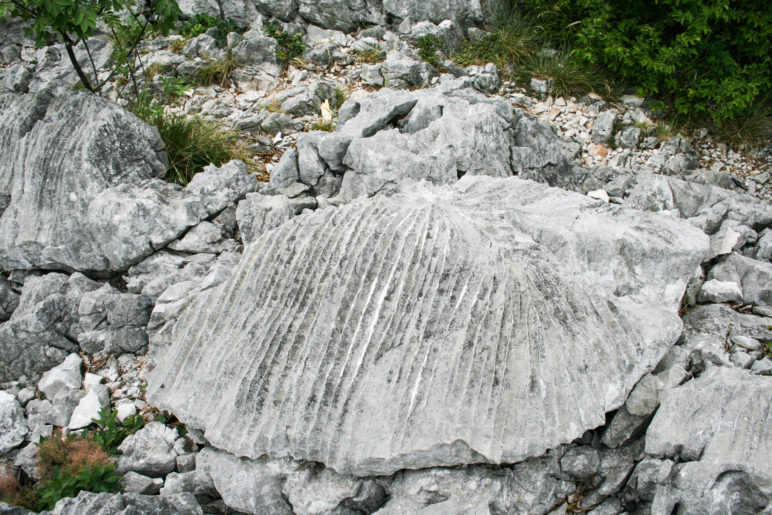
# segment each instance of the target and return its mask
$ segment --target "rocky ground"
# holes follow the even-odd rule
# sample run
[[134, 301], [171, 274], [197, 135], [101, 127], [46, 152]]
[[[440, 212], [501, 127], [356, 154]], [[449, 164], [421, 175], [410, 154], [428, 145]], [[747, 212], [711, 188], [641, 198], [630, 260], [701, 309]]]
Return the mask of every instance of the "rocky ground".
[[[76, 79], [61, 47], [35, 49], [14, 26], [0, 45], [0, 156], [0, 461], [6, 474], [39, 478], [36, 441], [57, 431], [81, 432], [103, 408], [114, 407], [120, 420], [141, 413], [149, 423], [122, 443], [115, 463], [122, 476], [123, 494], [83, 494], [58, 503], [55, 513], [474, 513], [769, 513], [772, 508], [772, 394], [772, 216], [769, 148], [735, 152], [704, 134], [667, 136], [642, 99], [554, 98], [547, 83], [536, 80], [528, 90], [504, 81], [493, 65], [462, 68], [442, 58], [442, 73], [418, 57], [416, 38], [433, 33], [451, 50], [479, 33], [474, 1], [426, 12], [409, 2], [383, 2], [383, 7], [318, 7], [307, 1], [282, 3], [260, 0], [257, 13], [236, 2], [230, 14], [251, 27], [219, 48], [209, 33], [175, 45], [176, 35], [147, 42], [143, 63], [159, 72], [144, 82], [161, 91], [163, 75], [192, 78], [201, 68], [230, 54], [236, 65], [231, 85], [190, 88], [168, 110], [200, 115], [241, 131], [261, 165], [255, 171], [238, 162], [208, 168], [185, 187], [161, 182], [165, 157], [159, 135], [120, 107], [117, 83], [101, 98], [70, 90]], [[301, 31], [309, 46], [302, 59], [286, 65], [276, 58], [276, 42], [260, 29], [273, 14], [287, 31]], [[93, 45], [98, 65], [108, 65], [109, 44]], [[307, 130], [330, 117], [334, 132]], [[360, 62], [372, 49], [382, 62]]]

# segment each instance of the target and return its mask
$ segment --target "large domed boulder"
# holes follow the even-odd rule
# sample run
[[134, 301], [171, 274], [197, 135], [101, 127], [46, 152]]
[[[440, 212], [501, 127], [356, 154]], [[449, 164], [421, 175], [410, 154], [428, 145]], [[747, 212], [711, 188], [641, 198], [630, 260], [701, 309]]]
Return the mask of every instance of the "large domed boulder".
[[183, 311], [172, 332], [172, 344], [149, 376], [148, 400], [203, 431], [209, 442], [236, 455], [255, 459], [264, 455], [322, 462], [340, 472], [358, 475], [389, 474], [397, 470], [476, 463], [513, 463], [580, 437], [586, 430], [603, 425], [606, 412], [618, 408], [641, 377], [653, 368], [680, 334], [679, 303], [687, 282], [708, 248], [704, 233], [673, 218], [606, 205], [580, 195], [515, 178], [465, 177], [452, 187], [417, 184], [391, 197], [381, 196], [296, 217], [248, 245], [231, 279], [201, 295]]

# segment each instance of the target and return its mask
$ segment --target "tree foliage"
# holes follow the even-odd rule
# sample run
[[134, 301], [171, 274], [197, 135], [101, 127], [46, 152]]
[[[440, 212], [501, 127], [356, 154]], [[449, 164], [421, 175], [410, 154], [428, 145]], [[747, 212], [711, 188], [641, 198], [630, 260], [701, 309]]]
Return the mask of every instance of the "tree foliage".
[[772, 3], [767, 0], [634, 0], [623, 2], [610, 2], [603, 0], [525, 0], [525, 4], [550, 36], [572, 48], [575, 56], [590, 64], [601, 66], [618, 74], [640, 88], [642, 94], [655, 96], [664, 100], [670, 109], [680, 113], [707, 117], [718, 123], [744, 115], [770, 93], [772, 78]]
[[[99, 91], [116, 73], [127, 73], [132, 76], [139, 56], [137, 50], [139, 43], [151, 31], [167, 34], [178, 18], [181, 12], [175, 0], [84, 0], [0, 0], [0, 19], [7, 17], [18, 18], [32, 22], [27, 31], [39, 47], [62, 42], [69, 58], [84, 87], [93, 92]], [[100, 82], [88, 45], [88, 39], [100, 32], [104, 28], [113, 41], [115, 68], [110, 76]], [[74, 48], [82, 42], [89, 56], [91, 70], [87, 73], [75, 55]]]

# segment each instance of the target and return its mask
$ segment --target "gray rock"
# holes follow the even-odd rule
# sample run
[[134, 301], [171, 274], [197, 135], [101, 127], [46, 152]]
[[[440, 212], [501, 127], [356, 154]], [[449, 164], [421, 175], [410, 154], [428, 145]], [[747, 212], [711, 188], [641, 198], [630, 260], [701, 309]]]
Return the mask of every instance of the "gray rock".
[[[386, 474], [405, 467], [515, 462], [579, 437], [586, 430], [603, 424], [606, 412], [619, 407], [637, 381], [655, 365], [681, 332], [676, 311], [687, 281], [707, 247], [707, 236], [676, 220], [598, 204], [586, 197], [515, 178], [469, 177], [452, 187], [414, 186], [411, 191], [294, 218], [250, 245], [234, 274], [211, 295], [185, 309], [174, 327], [171, 347], [149, 376], [148, 400], [192, 426], [203, 428], [210, 443], [238, 455], [256, 458], [265, 454], [321, 462], [341, 473]], [[552, 380], [563, 359], [582, 355], [587, 367], [565, 367], [573, 379]], [[480, 407], [468, 396], [482, 388], [490, 392]], [[523, 406], [516, 411], [487, 410], [487, 403]], [[537, 342], [546, 354], [535, 363], [528, 342]], [[550, 430], [531, 432], [530, 423]], [[530, 320], [526, 327], [506, 320]], [[499, 313], [490, 320], [476, 313]], [[490, 427], [502, 427], [493, 438]]]
[[363, 64], [359, 76], [364, 85], [379, 87], [384, 86], [384, 78], [382, 72], [382, 64]]
[[293, 512], [300, 515], [311, 515], [334, 512], [349, 509], [366, 508], [368, 512], [381, 506], [385, 500], [385, 492], [376, 485], [365, 485], [365, 483], [375, 483], [373, 481], [335, 473], [332, 469], [320, 467], [307, 466], [289, 474], [282, 490], [284, 495], [292, 506]]
[[25, 63], [17, 63], [17, 64], [10, 66], [6, 71], [4, 86], [7, 91], [13, 93], [28, 93], [29, 85], [33, 77], [34, 68]]
[[619, 114], [617, 110], [613, 109], [609, 109], [600, 113], [595, 119], [591, 131], [591, 135], [593, 143], [605, 143], [612, 137], [614, 129], [614, 125], [616, 122]]
[[600, 456], [597, 450], [590, 447], [575, 447], [568, 450], [560, 460], [560, 467], [562, 471], [577, 479], [589, 479], [599, 472], [600, 466]]
[[95, 515], [165, 515], [176, 514], [203, 515], [202, 510], [193, 495], [184, 493], [171, 496], [154, 496], [131, 493], [113, 494], [82, 491], [74, 498], [65, 498], [59, 501], [51, 512], [42, 512], [51, 515], [80, 515], [84, 514]]
[[[95, 231], [91, 202], [106, 189], [133, 185], [164, 172], [166, 159], [161, 138], [156, 130], [106, 99], [91, 94], [70, 94], [53, 98], [47, 93], [35, 95], [0, 95], [0, 123], [4, 128], [0, 141], [0, 155], [13, 157], [0, 161], [0, 195], [10, 195], [10, 203], [0, 217], [0, 266], [4, 269], [53, 269], [98, 271], [115, 270], [104, 251], [118, 236], [108, 231]], [[109, 220], [96, 220], [110, 226]], [[130, 260], [133, 256], [123, 256], [123, 260]]]
[[38, 466], [38, 439], [35, 439], [19, 451], [14, 460], [14, 466], [21, 468], [31, 479], [40, 481], [41, 477], [41, 472]]
[[553, 86], [553, 79], [542, 79], [532, 78], [530, 82], [530, 88], [535, 92], [545, 96], [549, 94], [552, 90]]
[[668, 483], [673, 466], [673, 461], [668, 459], [645, 458], [637, 464], [627, 484], [624, 494], [624, 498], [629, 502], [652, 501], [658, 486]]
[[440, 40], [442, 45], [442, 51], [447, 54], [453, 54], [461, 47], [464, 37], [459, 25], [450, 19], [445, 19], [437, 25], [429, 21], [421, 21], [411, 26], [409, 30], [409, 37], [411, 42], [416, 40], [421, 37], [430, 36], [434, 36]]
[[82, 359], [76, 353], [72, 353], [65, 358], [63, 362], [45, 373], [38, 383], [38, 388], [48, 399], [53, 400], [57, 393], [61, 391], [71, 391], [81, 389], [82, 375], [81, 371], [82, 363]]
[[80, 333], [78, 339], [81, 349], [90, 354], [101, 352], [110, 353], [137, 352], [145, 348], [147, 344], [146, 326], [149, 320], [153, 304], [152, 299], [147, 296], [120, 292], [111, 286], [106, 284], [97, 290], [85, 294], [80, 301], [78, 308]]
[[174, 470], [176, 463], [176, 454], [173, 449], [174, 442], [177, 437], [176, 431], [158, 422], [150, 422], [137, 432], [127, 437], [119, 447], [122, 454], [118, 459], [117, 468], [119, 472], [133, 471], [151, 477], [162, 477]]
[[223, 252], [235, 250], [238, 245], [236, 241], [228, 238], [225, 230], [221, 225], [212, 223], [207, 221], [203, 221], [190, 230], [183, 238], [169, 245], [169, 249], [179, 252], [194, 253], [204, 253], [219, 254]]
[[608, 447], [614, 449], [629, 442], [641, 434], [645, 429], [646, 424], [649, 420], [650, 416], [639, 416], [630, 414], [623, 405], [615, 414], [603, 432], [601, 442]]
[[766, 377], [755, 376], [737, 368], [712, 367], [698, 378], [663, 394], [662, 403], [646, 434], [646, 453], [662, 457], [675, 457], [688, 462], [677, 464], [671, 481], [660, 481], [653, 502], [654, 512], [667, 512], [678, 505], [688, 512], [754, 512], [768, 506], [772, 496], [772, 472], [769, 467], [772, 457], [772, 428], [769, 423], [770, 404], [772, 400], [772, 382]]
[[281, 133], [295, 132], [303, 128], [302, 122], [296, 120], [284, 113], [276, 112], [271, 112], [265, 116], [260, 125], [263, 132], [270, 135]]
[[429, 63], [417, 60], [397, 50], [392, 50], [387, 53], [386, 59], [382, 64], [380, 69], [384, 80], [384, 85], [389, 88], [402, 89], [413, 87], [425, 87], [429, 85], [432, 78], [438, 76], [438, 72]]
[[729, 254], [734, 250], [740, 239], [741, 235], [730, 227], [721, 227], [723, 228], [711, 236], [710, 248], [709, 253], [706, 257], [708, 259], [712, 259], [718, 256]]
[[182, 50], [182, 54], [187, 57], [190, 58], [200, 57], [209, 60], [215, 60], [213, 61], [224, 59], [226, 54], [225, 50], [219, 48], [214, 38], [206, 34], [203, 34], [189, 39]]
[[176, 283], [207, 275], [213, 266], [218, 262], [218, 258], [213, 254], [197, 254], [190, 256], [182, 256], [165, 251], [159, 252], [142, 262], [130, 268], [124, 279], [130, 292], [145, 294], [153, 299], [157, 299], [168, 287]]
[[164, 483], [163, 479], [159, 478], [151, 478], [137, 473], [133, 471], [128, 471], [120, 480], [121, 487], [123, 492], [144, 495], [153, 495], [159, 492]]
[[474, 88], [481, 92], [495, 94], [501, 86], [501, 75], [497, 67], [493, 63], [489, 63], [484, 66], [469, 66], [464, 69], [464, 73], [472, 78]]
[[388, 13], [402, 19], [409, 18], [415, 21], [427, 20], [438, 24], [444, 20], [456, 20], [468, 25], [472, 25], [483, 20], [483, 13], [480, 0], [429, 0], [425, 1], [413, 0], [383, 0], [383, 9]]
[[350, 32], [357, 30], [360, 26], [366, 23], [385, 24], [385, 17], [381, 9], [381, 2], [377, 0], [361, 0], [354, 2], [346, 0], [297, 0], [299, 15], [305, 20], [320, 27]]
[[330, 82], [324, 81], [319, 81], [306, 87], [297, 88], [268, 99], [268, 103], [275, 101], [280, 105], [282, 112], [293, 117], [297, 117], [318, 114], [321, 106], [326, 100], [332, 102], [336, 100], [336, 85]]
[[627, 127], [615, 135], [615, 142], [618, 147], [633, 149], [636, 148], [641, 138], [642, 130], [637, 127]]
[[698, 296], [698, 301], [710, 303], [739, 302], [743, 300], [743, 293], [739, 284], [732, 282], [726, 282], [715, 280], [709, 280], [703, 284]]
[[[237, 458], [230, 454], [207, 447], [196, 456], [196, 471], [209, 478], [227, 506], [240, 512], [256, 514], [260, 513], [293, 514], [292, 508], [281, 492], [287, 475], [296, 469], [297, 465], [289, 460], [277, 460], [259, 459], [255, 461]], [[247, 477], [250, 481], [243, 481]]]
[[241, 238], [245, 245], [253, 242], [262, 234], [281, 225], [293, 217], [295, 213], [289, 199], [282, 195], [268, 196], [257, 193], [252, 193], [247, 195], [246, 199], [238, 203], [237, 216]]
[[253, 31], [250, 31], [244, 34], [244, 39], [235, 46], [231, 51], [233, 60], [238, 64], [244, 66], [246, 65], [257, 66], [264, 64], [277, 65], [276, 51], [278, 47], [278, 42], [274, 39], [260, 34]]
[[[48, 90], [60, 95], [69, 93], [72, 87], [80, 80], [71, 63], [63, 44], [55, 44], [38, 49], [34, 57], [37, 66], [29, 87], [29, 92], [36, 93]], [[80, 63], [90, 63], [83, 67], [87, 76], [93, 78], [91, 71], [90, 58], [91, 57], [97, 70], [104, 70], [111, 60], [112, 46], [107, 38], [92, 37], [88, 41], [89, 50], [87, 51], [82, 41], [73, 47], [76, 60]]]
[[12, 283], [3, 277], [0, 276], [0, 322], [8, 320], [19, 305], [19, 301], [20, 295], [12, 285]]
[[768, 306], [772, 306], [772, 263], [752, 259], [734, 252], [724, 259], [726, 264], [735, 270], [740, 280], [742, 288], [742, 302], [750, 304]]
[[[168, 496], [187, 492], [196, 495], [207, 495], [216, 496], [217, 492], [214, 488], [208, 476], [194, 471], [179, 473], [173, 472], [166, 476], [163, 487], [160, 491], [161, 496]], [[243, 479], [250, 481], [255, 478], [250, 477], [244, 477]]]
[[29, 431], [24, 415], [24, 411], [19, 403], [14, 396], [4, 391], [0, 391], [0, 455], [4, 454], [9, 451], [21, 445]]
[[69, 391], [61, 390], [53, 397], [50, 417], [46, 422], [54, 426], [61, 427], [67, 426], [75, 409], [85, 395], [85, 391], [79, 390]]
[[71, 416], [67, 427], [72, 430], [82, 429], [92, 424], [94, 419], [99, 419], [100, 411], [110, 406], [110, 394], [106, 386], [98, 384], [92, 386], [78, 404]]

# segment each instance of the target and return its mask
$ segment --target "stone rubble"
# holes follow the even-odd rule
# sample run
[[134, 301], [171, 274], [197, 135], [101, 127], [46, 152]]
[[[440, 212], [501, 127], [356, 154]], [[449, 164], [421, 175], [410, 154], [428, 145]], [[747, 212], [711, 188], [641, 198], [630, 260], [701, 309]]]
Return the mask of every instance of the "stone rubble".
[[[54, 513], [569, 513], [767, 513], [772, 507], [770, 392], [772, 385], [772, 151], [729, 149], [703, 132], [669, 136], [645, 100], [628, 94], [613, 104], [593, 94], [580, 98], [555, 97], [548, 81], [532, 81], [530, 90], [504, 80], [494, 65], [459, 67], [446, 58], [466, 38], [479, 38], [488, 3], [432, 0], [254, 0], [184, 0], [183, 12], [226, 16], [250, 30], [229, 34], [224, 49], [207, 33], [188, 40], [179, 54], [171, 50], [176, 34], [145, 43], [144, 65], [190, 81], [207, 64], [230, 55], [237, 65], [231, 86], [199, 86], [187, 91], [168, 112], [201, 116], [239, 130], [261, 162], [256, 176], [238, 161], [208, 168], [183, 188], [160, 181], [167, 160], [158, 133], [114, 103], [70, 89], [77, 79], [60, 44], [36, 49], [19, 24], [0, 27], [0, 156], [0, 248], [0, 470], [37, 478], [38, 439], [87, 429], [102, 408], [116, 409], [119, 421], [138, 413], [148, 424], [123, 442], [115, 463], [123, 474], [121, 494], [84, 493], [58, 503]], [[459, 306], [468, 294], [449, 285], [442, 269], [458, 261], [465, 277], [476, 277], [473, 255], [483, 255], [487, 244], [506, 248], [519, 259], [502, 268], [494, 261], [478, 263], [498, 286], [538, 248], [551, 278], [522, 289], [557, 307], [519, 319], [542, 347], [527, 360], [547, 360], [522, 375], [482, 372], [454, 413], [481, 411], [465, 425], [453, 426], [445, 388], [428, 389], [417, 377], [439, 377], [455, 356], [445, 345], [397, 367], [396, 355], [461, 333], [459, 322], [444, 311], [422, 313], [419, 301], [447, 295]], [[382, 386], [324, 396], [369, 356], [366, 343], [388, 321], [398, 327], [436, 327], [378, 354]], [[487, 380], [511, 388], [524, 377], [522, 395], [509, 402], [525, 423], [518, 452], [491, 452], [499, 409], [485, 410]], [[368, 268], [373, 258], [401, 273], [417, 264], [425, 251], [435, 283], [405, 282], [402, 290], [377, 290], [386, 277]], [[393, 230], [387, 244], [359, 254], [353, 237], [371, 238], [407, 220], [410, 205], [427, 212], [425, 237], [408, 243], [410, 230]], [[276, 56], [277, 42], [262, 31], [269, 21], [303, 37], [309, 45], [301, 60], [284, 66]], [[337, 330], [351, 346], [335, 360], [309, 353], [318, 331], [290, 331], [300, 324]], [[220, 355], [247, 369], [262, 348], [264, 383], [241, 382], [237, 372], [223, 369]], [[429, 33], [444, 42], [440, 71], [420, 58], [416, 41]], [[596, 409], [585, 411], [575, 394], [593, 373], [604, 375]], [[410, 413], [390, 421], [387, 414], [396, 385], [404, 385]], [[106, 78], [111, 43], [98, 38], [89, 42], [101, 77]], [[525, 361], [514, 347], [506, 357], [480, 352], [458, 363], [479, 364]], [[622, 351], [618, 385], [594, 352]], [[479, 313], [472, 331], [487, 343], [491, 317], [502, 310]], [[285, 401], [283, 381], [295, 381], [306, 399]], [[331, 132], [307, 130], [324, 119], [324, 106], [332, 106]], [[421, 411], [421, 400], [436, 394], [439, 410]], [[530, 390], [543, 393], [537, 409], [522, 401]], [[577, 333], [596, 343], [593, 352], [577, 348]], [[163, 92], [162, 77], [139, 77], [151, 88]], [[539, 193], [528, 200], [507, 193], [520, 187]], [[617, 232], [598, 222], [628, 216]], [[316, 421], [336, 408], [339, 425]], [[269, 403], [240, 410], [239, 405], [271, 396]], [[220, 352], [195, 366], [196, 352]], [[371, 310], [383, 304], [393, 316], [377, 317]], [[272, 410], [271, 431], [256, 432]], [[282, 344], [262, 347], [254, 343], [264, 336]], [[576, 224], [566, 205], [582, 205]], [[114, 83], [105, 96], [121, 104]], [[525, 208], [531, 201], [541, 206], [539, 217]], [[227, 330], [204, 320], [233, 321]], [[282, 368], [293, 351], [297, 368]], [[346, 278], [326, 272], [351, 267]], [[28, 513], [11, 508], [0, 503], [0, 513]], [[319, 429], [297, 433], [293, 423]], [[415, 424], [421, 414], [442, 414]], [[159, 421], [158, 406], [172, 411]], [[610, 318], [619, 331], [608, 336]], [[367, 51], [381, 62], [364, 62]], [[453, 229], [442, 241], [442, 224]]]

